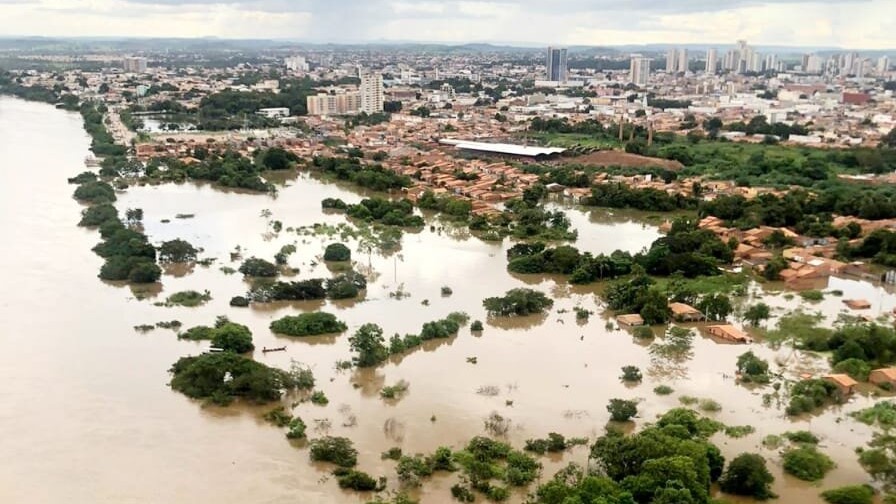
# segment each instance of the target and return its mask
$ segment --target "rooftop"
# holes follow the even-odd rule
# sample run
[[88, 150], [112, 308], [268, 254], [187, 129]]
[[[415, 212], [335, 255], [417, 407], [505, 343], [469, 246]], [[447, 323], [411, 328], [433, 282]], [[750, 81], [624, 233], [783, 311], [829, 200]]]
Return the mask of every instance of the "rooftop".
[[451, 139], [441, 139], [440, 144], [455, 146], [458, 149], [462, 149], [513, 155], [530, 157], [545, 156], [549, 156], [563, 153], [567, 149], [559, 148], [550, 148], [500, 143], [491, 143], [470, 141]]

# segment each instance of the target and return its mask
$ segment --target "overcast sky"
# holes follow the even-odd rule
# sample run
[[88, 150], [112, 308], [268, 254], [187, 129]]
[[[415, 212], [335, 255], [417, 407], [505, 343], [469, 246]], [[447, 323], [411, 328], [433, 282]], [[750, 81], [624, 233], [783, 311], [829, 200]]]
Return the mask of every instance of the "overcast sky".
[[658, 43], [731, 43], [741, 38], [758, 45], [837, 46], [847, 48], [896, 48], [896, 0], [421, 0], [0, 0], [0, 35], [193, 37], [212, 36], [231, 38], [282, 38], [326, 42], [396, 41], [526, 43], [569, 45], [610, 45]]

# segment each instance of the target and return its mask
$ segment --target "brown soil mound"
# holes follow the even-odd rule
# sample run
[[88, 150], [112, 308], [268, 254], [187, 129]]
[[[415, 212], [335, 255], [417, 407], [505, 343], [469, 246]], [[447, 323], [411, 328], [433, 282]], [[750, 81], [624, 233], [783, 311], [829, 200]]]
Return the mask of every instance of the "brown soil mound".
[[586, 155], [568, 158], [569, 162], [585, 165], [610, 166], [637, 167], [659, 167], [675, 171], [682, 169], [684, 166], [678, 161], [650, 157], [627, 153], [622, 151], [608, 151], [599, 151]]

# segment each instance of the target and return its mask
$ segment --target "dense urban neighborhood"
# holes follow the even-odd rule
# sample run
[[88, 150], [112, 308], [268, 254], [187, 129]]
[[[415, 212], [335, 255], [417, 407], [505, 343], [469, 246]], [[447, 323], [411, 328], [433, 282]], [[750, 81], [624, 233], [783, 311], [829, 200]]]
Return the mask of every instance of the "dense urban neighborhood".
[[[71, 269], [95, 268], [82, 280], [83, 302], [113, 313], [96, 330], [123, 339], [135, 331], [152, 366], [165, 359], [147, 393], [172, 414], [198, 422], [169, 441], [207, 447], [187, 457], [224, 457], [220, 480], [233, 465], [255, 480], [297, 480], [271, 491], [302, 502], [492, 502], [651, 504], [765, 501], [843, 504], [896, 502], [895, 386], [896, 382], [896, 69], [888, 52], [759, 47], [742, 40], [714, 46], [550, 47], [415, 44], [323, 45], [262, 41], [67, 41], [0, 38], [0, 124], [9, 116], [8, 132], [50, 130], [27, 155], [46, 194], [23, 182], [20, 199], [33, 194], [35, 219], [78, 228], [77, 243], [54, 246], [74, 257]], [[223, 454], [203, 436], [204, 421], [241, 448]]]

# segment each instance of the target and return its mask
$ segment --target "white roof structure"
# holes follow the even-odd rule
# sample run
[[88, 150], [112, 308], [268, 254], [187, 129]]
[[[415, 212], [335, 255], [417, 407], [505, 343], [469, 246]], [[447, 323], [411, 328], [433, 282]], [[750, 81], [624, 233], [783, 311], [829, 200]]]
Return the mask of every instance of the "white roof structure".
[[549, 148], [519, 145], [502, 143], [491, 143], [449, 139], [441, 139], [440, 143], [446, 145], [452, 145], [459, 149], [473, 150], [477, 151], [530, 157], [547, 156], [563, 153], [567, 149], [559, 148]]

